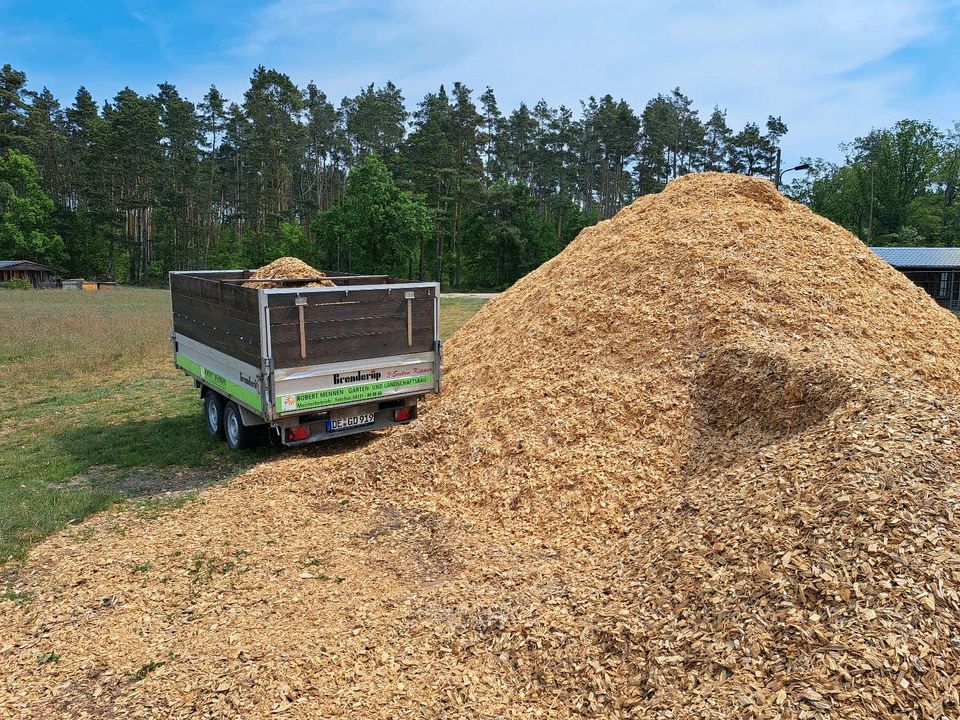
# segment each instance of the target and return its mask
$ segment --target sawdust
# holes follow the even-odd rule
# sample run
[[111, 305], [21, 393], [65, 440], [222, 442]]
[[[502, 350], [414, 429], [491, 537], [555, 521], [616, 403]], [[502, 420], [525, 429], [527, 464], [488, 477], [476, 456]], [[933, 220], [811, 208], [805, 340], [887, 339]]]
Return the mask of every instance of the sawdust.
[[445, 347], [445, 391], [425, 407], [418, 422], [351, 449], [319, 448], [260, 466], [196, 502], [147, 524], [131, 515], [104, 515], [40, 544], [12, 579], [11, 594], [31, 601], [0, 603], [0, 717], [330, 717], [935, 718], [960, 716], [960, 536], [957, 511], [959, 336], [957, 321], [845, 231], [780, 197], [768, 182], [731, 175], [686, 176], [582, 234], [565, 251], [486, 305]]
[[[244, 287], [264, 289], [288, 287], [332, 287], [336, 284], [329, 280], [316, 280], [326, 277], [324, 273], [315, 269], [306, 263], [294, 257], [282, 257], [253, 272], [247, 282], [242, 283]], [[314, 282], [299, 283], [281, 282], [250, 282], [264, 279], [289, 280], [293, 279], [314, 280]]]

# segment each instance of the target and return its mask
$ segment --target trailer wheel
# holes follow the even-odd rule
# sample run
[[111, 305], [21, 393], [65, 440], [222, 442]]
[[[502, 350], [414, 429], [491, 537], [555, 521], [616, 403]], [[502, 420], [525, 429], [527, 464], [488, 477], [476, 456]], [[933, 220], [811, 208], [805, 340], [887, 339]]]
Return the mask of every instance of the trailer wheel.
[[226, 404], [223, 415], [224, 421], [225, 438], [228, 445], [231, 449], [238, 450], [249, 448], [254, 444], [256, 439], [254, 431], [254, 428], [244, 426], [238, 406], [232, 401]]
[[225, 398], [212, 390], [207, 390], [204, 395], [204, 413], [207, 430], [213, 437], [224, 438], [224, 420]]

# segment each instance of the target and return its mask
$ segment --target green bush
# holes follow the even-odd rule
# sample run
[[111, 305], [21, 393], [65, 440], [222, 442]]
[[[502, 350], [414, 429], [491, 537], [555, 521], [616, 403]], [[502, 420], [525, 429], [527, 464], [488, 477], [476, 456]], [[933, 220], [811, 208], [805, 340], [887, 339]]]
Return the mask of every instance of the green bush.
[[16, 278], [1, 282], [0, 283], [0, 289], [7, 289], [26, 290], [33, 289], [33, 285], [28, 280], [21, 278]]

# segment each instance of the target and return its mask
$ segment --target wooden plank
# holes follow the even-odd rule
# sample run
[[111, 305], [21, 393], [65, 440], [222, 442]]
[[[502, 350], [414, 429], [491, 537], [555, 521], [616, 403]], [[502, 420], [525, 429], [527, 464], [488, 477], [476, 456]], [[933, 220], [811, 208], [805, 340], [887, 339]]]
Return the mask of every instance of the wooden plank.
[[249, 271], [237, 270], [222, 270], [224, 271], [206, 272], [178, 272], [171, 276], [172, 279], [186, 277], [210, 281], [232, 280], [239, 278], [243, 278], [245, 273], [249, 273]]
[[325, 363], [340, 362], [408, 353], [427, 352], [433, 350], [435, 335], [432, 321], [430, 324], [413, 328], [413, 346], [408, 345], [406, 327], [402, 326], [397, 332], [381, 333], [324, 339], [308, 339], [306, 344], [307, 356], [305, 360], [300, 358], [299, 338], [293, 338], [290, 342], [273, 342], [272, 354], [275, 366], [279, 368], [286, 368]]
[[256, 289], [232, 285], [223, 282], [218, 283], [221, 293], [222, 302], [229, 307], [242, 312], [251, 317], [256, 317], [259, 311], [258, 302], [258, 294]]
[[228, 337], [236, 338], [238, 342], [247, 342], [259, 345], [259, 330], [257, 326], [238, 320], [230, 320], [224, 323], [221, 317], [213, 320], [192, 309], [187, 308], [188, 312], [179, 312], [175, 309], [173, 314], [175, 327], [181, 321], [190, 325], [198, 325], [209, 328], [213, 331]]
[[173, 297], [182, 296], [187, 296], [191, 297], [199, 295], [199, 288], [200, 282], [195, 276], [187, 276], [179, 274], [175, 274], [170, 276], [171, 293]]
[[191, 316], [195, 314], [198, 320], [222, 327], [241, 327], [246, 329], [248, 334], [259, 335], [259, 326], [257, 314], [238, 311], [215, 302], [184, 296], [174, 296], [172, 300], [172, 308], [175, 313]]
[[[334, 278], [330, 278], [326, 276], [319, 275], [314, 277], [296, 278], [273, 278], [275, 277], [259, 278], [247, 277], [224, 279], [221, 281], [225, 284], [230, 284], [235, 285], [249, 283], [292, 283], [290, 284], [316, 282], [324, 280], [334, 280]], [[256, 287], [246, 288], [256, 290]]]
[[225, 284], [237, 285], [248, 282], [259, 283], [279, 283], [293, 287], [300, 283], [316, 282], [324, 280], [328, 280], [339, 286], [406, 283], [410, 281], [397, 278], [393, 278], [387, 275], [363, 275], [329, 274], [325, 273], [316, 277], [300, 278], [251, 278], [247, 277], [221, 278]]
[[[304, 325], [306, 338], [328, 338], [347, 337], [377, 333], [401, 331], [405, 333], [407, 325], [406, 302], [400, 312], [395, 312], [389, 315], [346, 318], [321, 319], [305, 320]], [[294, 337], [299, 337], [299, 321], [276, 323], [271, 315], [271, 336], [274, 342], [287, 341]], [[434, 317], [433, 306], [422, 303], [413, 307], [412, 318], [414, 326], [432, 326]]]
[[[241, 339], [235, 336], [229, 335], [215, 328], [194, 322], [188, 319], [178, 318], [173, 329], [178, 333], [207, 344], [216, 343], [217, 349], [234, 356], [242, 355], [247, 357], [254, 356], [259, 358], [259, 343], [249, 339]], [[258, 360], [255, 364], [260, 364]]]
[[[323, 339], [350, 338], [363, 335], [399, 333], [406, 337], [407, 321], [405, 317], [392, 319], [372, 318], [332, 323], [317, 323], [305, 324], [304, 328], [305, 336], [308, 342]], [[274, 344], [281, 342], [291, 342], [300, 338], [299, 325], [295, 323], [276, 326], [271, 326], [271, 338]], [[432, 326], [432, 318], [420, 318], [414, 321], [414, 325], [418, 327]]]
[[356, 276], [334, 277], [328, 278], [339, 286], [361, 285], [372, 284], [387, 284], [391, 282], [391, 278], [386, 275], [377, 275], [373, 276]]
[[230, 335], [254, 340], [258, 339], [260, 334], [258, 325], [239, 318], [227, 316], [217, 312], [208, 304], [193, 300], [185, 299], [180, 299], [173, 309], [174, 317], [182, 317], [198, 324], [211, 327]]
[[174, 328], [178, 335], [182, 335], [215, 349], [225, 354], [258, 367], [261, 361], [259, 347], [259, 343], [239, 341], [234, 337], [228, 336], [212, 328], [187, 321], [175, 324]]
[[[378, 302], [351, 302], [304, 305], [305, 322], [361, 319], [375, 317], [406, 317], [406, 301], [401, 297], [395, 295]], [[297, 321], [299, 316], [294, 306], [271, 307], [271, 325]], [[419, 298], [412, 301], [416, 312], [426, 312], [433, 315], [435, 299], [431, 298]]]
[[173, 310], [189, 314], [184, 308], [190, 307], [203, 314], [205, 320], [224, 325], [230, 320], [237, 320], [247, 323], [257, 325], [257, 334], [259, 334], [258, 312], [256, 292], [251, 290], [249, 295], [239, 293], [234, 289], [223, 290], [224, 286], [220, 283], [200, 280], [193, 278], [183, 278], [174, 284], [171, 295]]
[[[370, 290], [324, 290], [305, 288], [298, 295], [307, 298], [308, 306], [336, 303], [354, 303], [383, 302], [389, 299], [402, 300], [407, 290], [391, 290], [387, 288]], [[296, 294], [273, 295], [268, 296], [268, 303], [271, 308], [293, 306]], [[417, 298], [433, 297], [433, 288], [428, 287], [409, 290]]]
[[202, 300], [216, 306], [222, 307], [225, 313], [229, 311], [247, 316], [248, 321], [253, 321], [258, 313], [257, 293], [254, 289], [232, 286], [208, 277], [173, 275], [171, 279], [171, 293], [174, 300], [179, 297], [187, 297]]

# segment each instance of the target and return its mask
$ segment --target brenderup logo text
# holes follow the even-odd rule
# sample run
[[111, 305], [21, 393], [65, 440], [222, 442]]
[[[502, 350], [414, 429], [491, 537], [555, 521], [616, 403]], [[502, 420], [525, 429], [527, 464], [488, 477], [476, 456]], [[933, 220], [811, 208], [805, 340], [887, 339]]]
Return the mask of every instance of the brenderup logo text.
[[334, 385], [359, 382], [372, 380], [373, 381], [379, 381], [381, 378], [381, 372], [370, 372], [366, 373], [358, 372], [357, 373], [348, 375], [333, 374], [333, 379]]

